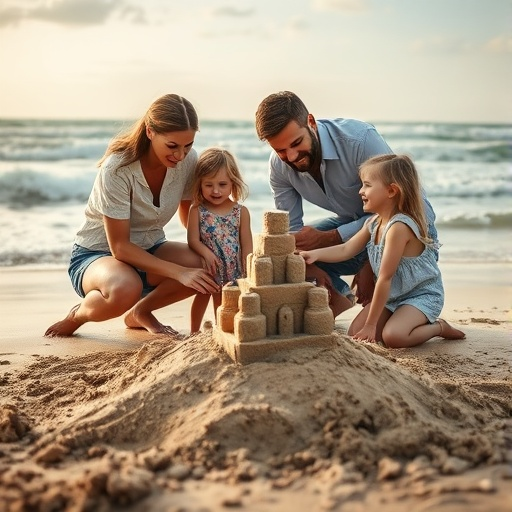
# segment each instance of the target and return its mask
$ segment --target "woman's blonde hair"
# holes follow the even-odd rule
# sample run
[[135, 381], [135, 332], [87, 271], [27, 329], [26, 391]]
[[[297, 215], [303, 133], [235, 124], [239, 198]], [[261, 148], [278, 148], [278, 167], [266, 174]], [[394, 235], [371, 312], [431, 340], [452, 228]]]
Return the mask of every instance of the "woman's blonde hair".
[[113, 153], [121, 155], [116, 167], [122, 167], [140, 159], [149, 150], [150, 142], [146, 132], [146, 127], [159, 134], [190, 130], [198, 131], [198, 116], [192, 104], [184, 98], [175, 94], [165, 94], [152, 103], [144, 116], [133, 124], [131, 128], [115, 137], [110, 143], [104, 155], [98, 163], [98, 167]]
[[373, 157], [365, 161], [360, 168], [360, 173], [372, 166], [372, 175], [376, 175], [387, 186], [393, 184], [397, 187], [398, 191], [397, 196], [397, 208], [398, 212], [403, 213], [409, 216], [415, 221], [419, 228], [422, 239], [426, 242], [432, 241], [428, 236], [428, 232], [423, 197], [422, 199], [421, 186], [419, 176], [415, 166], [411, 159], [405, 155], [386, 154]]
[[194, 182], [192, 192], [192, 199], [194, 204], [201, 204], [204, 200], [201, 189], [202, 180], [207, 177], [214, 177], [220, 169], [225, 168], [229, 177], [232, 182], [232, 189], [231, 196], [234, 201], [243, 201], [248, 195], [248, 188], [242, 177], [235, 158], [230, 152], [222, 148], [213, 147], [205, 150], [199, 157], [196, 167], [194, 177]]

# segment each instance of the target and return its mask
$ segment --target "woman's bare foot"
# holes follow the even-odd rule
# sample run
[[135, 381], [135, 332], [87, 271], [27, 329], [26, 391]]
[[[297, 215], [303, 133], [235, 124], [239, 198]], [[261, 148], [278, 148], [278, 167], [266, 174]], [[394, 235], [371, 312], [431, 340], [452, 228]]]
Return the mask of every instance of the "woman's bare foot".
[[437, 322], [440, 326], [441, 330], [439, 336], [445, 339], [452, 340], [465, 339], [465, 333], [453, 327], [444, 320], [439, 318]]
[[126, 327], [134, 329], [145, 329], [149, 332], [155, 334], [165, 334], [171, 336], [176, 336], [180, 333], [170, 326], [167, 326], [159, 322], [152, 313], [138, 313], [132, 309], [125, 315], [124, 320]]
[[67, 337], [72, 335], [84, 322], [77, 321], [75, 318], [76, 311], [80, 308], [80, 304], [77, 304], [71, 309], [66, 317], [62, 320], [50, 326], [45, 332], [44, 336], [49, 337]]

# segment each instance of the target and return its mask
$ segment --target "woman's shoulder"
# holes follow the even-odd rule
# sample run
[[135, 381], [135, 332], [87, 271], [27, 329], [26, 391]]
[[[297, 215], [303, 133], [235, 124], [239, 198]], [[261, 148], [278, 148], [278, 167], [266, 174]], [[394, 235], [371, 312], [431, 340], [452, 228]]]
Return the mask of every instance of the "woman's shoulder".
[[101, 163], [100, 169], [103, 173], [108, 174], [120, 174], [128, 172], [132, 172], [136, 169], [140, 162], [137, 160], [131, 163], [123, 164], [123, 155], [119, 153], [112, 153]]

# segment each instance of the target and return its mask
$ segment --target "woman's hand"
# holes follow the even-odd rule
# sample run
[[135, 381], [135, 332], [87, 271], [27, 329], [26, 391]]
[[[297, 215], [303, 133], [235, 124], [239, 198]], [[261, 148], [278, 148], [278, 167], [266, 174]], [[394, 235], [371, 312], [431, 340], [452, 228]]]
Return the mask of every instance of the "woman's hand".
[[353, 335], [353, 338], [358, 341], [376, 342], [376, 326], [369, 324], [365, 324], [362, 329]]
[[185, 268], [179, 274], [179, 275], [176, 279], [185, 286], [196, 290], [201, 293], [213, 294], [219, 292], [220, 288], [209, 273], [203, 269], [193, 268]]

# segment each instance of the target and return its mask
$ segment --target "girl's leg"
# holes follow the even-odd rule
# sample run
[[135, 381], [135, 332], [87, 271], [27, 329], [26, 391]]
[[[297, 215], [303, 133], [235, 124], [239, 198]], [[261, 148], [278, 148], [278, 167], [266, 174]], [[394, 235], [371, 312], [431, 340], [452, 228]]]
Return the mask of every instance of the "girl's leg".
[[216, 322], [217, 315], [217, 311], [219, 306], [221, 306], [222, 300], [222, 292], [217, 293], [213, 294], [212, 293], [214, 312], [215, 316], [215, 320]]
[[[166, 278], [160, 275], [147, 273], [148, 283], [156, 288], [136, 303], [125, 316], [125, 324], [132, 328], [143, 328], [155, 334], [169, 334], [174, 335], [178, 333], [172, 327], [161, 324], [153, 314], [153, 311], [185, 299], [196, 293], [194, 289], [186, 287], [176, 280]], [[186, 243], [172, 242], [166, 242], [155, 251], [154, 255], [164, 260], [187, 267], [202, 268], [202, 261], [198, 254], [191, 250]]]
[[[364, 307], [353, 320], [349, 328], [347, 333], [349, 336], [353, 336], [363, 328], [366, 322], [369, 312], [371, 303], [364, 306]], [[383, 342], [382, 334], [384, 327], [390, 318], [392, 314], [389, 310], [385, 308], [382, 313], [377, 323], [376, 334], [376, 338], [378, 342]]]
[[82, 325], [90, 321], [97, 322], [102, 321], [120, 316], [134, 305], [140, 297], [142, 289], [142, 282], [138, 274], [132, 267], [109, 256], [104, 256], [92, 262], [85, 271], [82, 282], [82, 287], [86, 295], [81, 303], [73, 308], [64, 319], [50, 326], [44, 334], [49, 337], [64, 336], [70, 336]]
[[210, 300], [211, 295], [201, 294], [198, 293], [194, 298], [191, 308], [191, 335], [200, 332], [201, 326], [202, 321]]
[[451, 327], [445, 320], [439, 320], [431, 324], [427, 320], [424, 314], [414, 307], [410, 305], [403, 305], [396, 310], [386, 324], [383, 330], [383, 340], [386, 345], [391, 348], [405, 348], [419, 345], [436, 336], [440, 336], [446, 339], [463, 339], [465, 336], [463, 332]]

